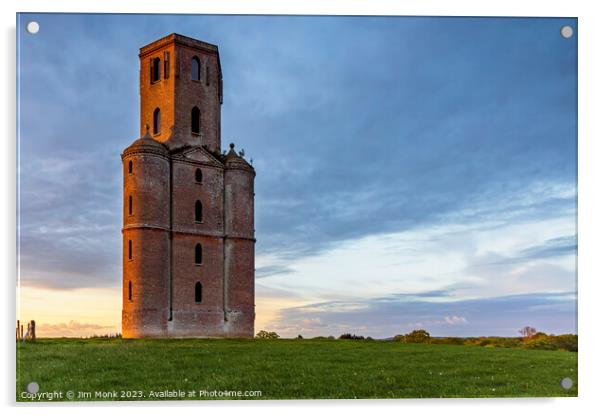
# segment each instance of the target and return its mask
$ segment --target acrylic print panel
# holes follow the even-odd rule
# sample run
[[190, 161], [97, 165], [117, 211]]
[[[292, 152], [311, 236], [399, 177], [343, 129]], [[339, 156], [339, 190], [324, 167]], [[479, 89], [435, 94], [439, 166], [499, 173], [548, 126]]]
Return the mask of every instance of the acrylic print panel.
[[158, 400], [576, 396], [578, 392], [576, 303], [577, 19], [567, 18], [514, 18], [18, 14], [18, 280], [16, 400], [23, 401]]

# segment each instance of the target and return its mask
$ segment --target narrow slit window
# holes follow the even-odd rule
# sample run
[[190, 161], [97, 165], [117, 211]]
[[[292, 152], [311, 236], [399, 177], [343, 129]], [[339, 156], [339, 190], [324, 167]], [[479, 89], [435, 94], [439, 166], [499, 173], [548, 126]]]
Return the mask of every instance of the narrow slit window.
[[133, 210], [132, 209], [133, 205], [132, 201], [132, 197], [133, 196], [129, 195], [128, 200], [128, 214], [131, 215]]
[[198, 57], [194, 56], [191, 61], [191, 80], [198, 81], [200, 81], [201, 77], [200, 71], [201, 67], [200, 61]]
[[197, 243], [195, 247], [195, 264], [199, 265], [202, 264], [202, 247], [200, 243]]
[[202, 301], [202, 285], [198, 280], [195, 285], [195, 302], [197, 303], [201, 303]]
[[132, 260], [132, 240], [129, 240], [128, 243], [128, 259], [131, 260]]
[[199, 168], [197, 168], [195, 172], [195, 181], [198, 183], [202, 183], [203, 179], [203, 177], [202, 170]]
[[133, 162], [130, 160], [128, 163], [128, 173], [131, 174], [132, 174], [133, 170]]
[[191, 129], [192, 133], [199, 134], [200, 132], [200, 112], [199, 108], [195, 106], [192, 110], [191, 113]]
[[157, 108], [154, 110], [153, 117], [153, 133], [157, 135], [160, 131], [161, 127], [161, 115], [160, 110], [161, 109]]
[[130, 281], [128, 281], [128, 300], [131, 301], [132, 299], [132, 282]]
[[159, 57], [155, 58], [151, 61], [151, 81], [152, 83], [156, 82], [160, 80], [161, 62]]
[[197, 200], [195, 204], [195, 221], [198, 222], [202, 222], [203, 218], [203, 207], [201, 202]]
[[169, 77], [170, 57], [170, 52], [166, 51], [165, 53], [164, 51], [164, 79], [168, 79]]

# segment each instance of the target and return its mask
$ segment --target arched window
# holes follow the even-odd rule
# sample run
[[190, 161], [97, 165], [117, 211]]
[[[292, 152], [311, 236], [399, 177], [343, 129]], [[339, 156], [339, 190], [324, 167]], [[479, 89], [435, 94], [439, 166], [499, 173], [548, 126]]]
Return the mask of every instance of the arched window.
[[128, 243], [128, 259], [131, 260], [132, 258], [132, 240], [129, 240]]
[[202, 183], [203, 177], [203, 176], [202, 172], [200, 168], [197, 168], [195, 172], [195, 181], [198, 183]]
[[200, 243], [197, 243], [195, 247], [195, 264], [202, 264], [202, 247]]
[[198, 222], [202, 222], [203, 214], [203, 207], [201, 202], [197, 200], [195, 204], [195, 221]]
[[133, 162], [130, 160], [128, 163], [128, 173], [131, 174], [132, 174], [133, 168]]
[[131, 301], [132, 299], [132, 282], [130, 281], [128, 281], [128, 300]]
[[157, 135], [160, 131], [161, 125], [161, 117], [160, 110], [161, 109], [157, 108], [154, 110], [153, 117], [153, 133]]
[[195, 106], [192, 110], [191, 113], [191, 129], [192, 133], [199, 134], [200, 132], [200, 112], [199, 108]]
[[128, 202], [128, 214], [131, 215], [132, 215], [132, 197], [133, 196], [129, 195]]
[[202, 285], [201, 283], [197, 281], [195, 285], [195, 302], [197, 303], [201, 303], [202, 301]]
[[160, 66], [161, 68], [160, 58], [157, 57], [152, 60], [151, 65], [151, 82], [156, 82], [160, 80]]
[[198, 57], [194, 56], [191, 61], [191, 80], [198, 81], [200, 81], [200, 67], [201, 69], [200, 61]]

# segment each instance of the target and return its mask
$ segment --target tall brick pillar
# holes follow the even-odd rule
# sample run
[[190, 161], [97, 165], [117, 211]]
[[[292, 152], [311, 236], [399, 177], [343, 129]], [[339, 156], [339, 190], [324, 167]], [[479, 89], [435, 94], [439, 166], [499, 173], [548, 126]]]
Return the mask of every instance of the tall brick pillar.
[[254, 248], [255, 244], [254, 233], [254, 183], [255, 171], [241, 156], [234, 151], [234, 144], [230, 144], [230, 149], [225, 158], [225, 170], [224, 175], [225, 193], [224, 197], [225, 203], [225, 304], [227, 320], [227, 330], [231, 336], [251, 337], [254, 335], [254, 322], [255, 314], [254, 307]]

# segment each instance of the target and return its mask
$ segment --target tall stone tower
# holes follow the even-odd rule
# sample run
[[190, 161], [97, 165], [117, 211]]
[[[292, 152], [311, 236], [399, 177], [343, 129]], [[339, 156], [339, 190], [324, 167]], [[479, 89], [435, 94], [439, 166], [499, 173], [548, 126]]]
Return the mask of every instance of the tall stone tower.
[[221, 152], [221, 134], [222, 74], [217, 46], [176, 34], [171, 34], [140, 48], [140, 137], [122, 152], [124, 181], [123, 266], [123, 292], [122, 333], [125, 338], [152, 337], [252, 337], [254, 333], [254, 169], [231, 144], [228, 152]]

